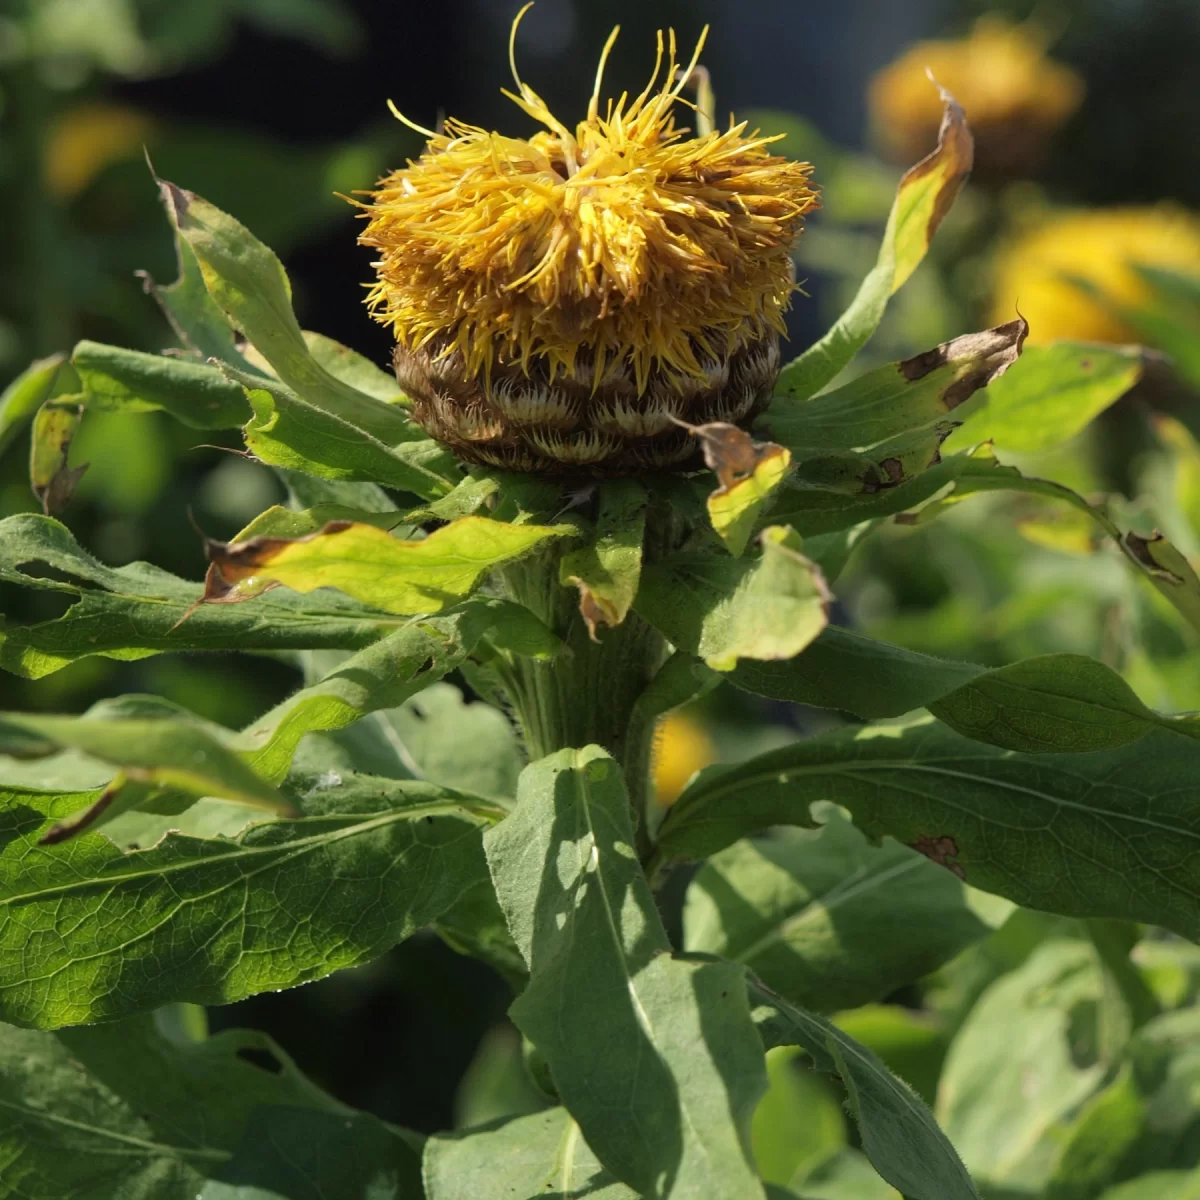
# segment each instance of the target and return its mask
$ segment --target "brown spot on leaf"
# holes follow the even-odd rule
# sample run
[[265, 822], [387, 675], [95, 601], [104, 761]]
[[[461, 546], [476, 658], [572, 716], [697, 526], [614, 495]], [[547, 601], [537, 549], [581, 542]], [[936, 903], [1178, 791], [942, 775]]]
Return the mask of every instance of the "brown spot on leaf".
[[932, 862], [949, 870], [959, 878], [965, 880], [965, 871], [962, 866], [949, 860], [958, 856], [959, 850], [956, 840], [952, 837], [945, 835], [933, 837], [923, 835], [909, 846], [931, 860]]
[[37, 840], [39, 845], [56, 845], [76, 836], [96, 821], [111, 804], [125, 785], [126, 781], [123, 775], [118, 775], [105, 789], [92, 805], [76, 816], [59, 821]]
[[608, 627], [616, 626], [619, 622], [614, 612], [600, 600], [584, 582], [577, 577], [572, 577], [572, 581], [578, 587], [580, 594], [579, 605], [580, 613], [586, 625], [590, 641], [598, 643], [597, 627], [601, 625]]
[[[319, 531], [297, 538], [262, 536], [251, 537], [242, 542], [224, 543], [209, 539], [206, 544], [207, 555], [221, 582], [228, 587], [257, 573], [262, 567], [267, 566], [287, 547], [343, 532], [352, 527], [353, 522], [345, 520], [328, 521]], [[223, 600], [227, 598], [212, 579], [212, 568], [206, 581], [206, 594], [211, 585], [213, 593], [212, 600]], [[211, 599], [207, 594], [205, 600]]]
[[958, 337], [897, 364], [899, 371], [908, 382], [915, 382], [946, 365], [960, 368], [941, 394], [946, 411], [953, 410], [994, 379], [1005, 373], [1020, 356], [1029, 330], [1028, 324], [1022, 316], [1014, 320], [990, 329]]
[[673, 417], [674, 423], [686, 429], [701, 440], [705, 464], [717, 475], [721, 487], [712, 495], [720, 496], [728, 493], [738, 484], [751, 477], [760, 463], [785, 451], [775, 443], [754, 441], [745, 431], [734, 425], [722, 422], [713, 422], [695, 427]]
[[1165, 542], [1164, 536], [1156, 531], [1151, 537], [1147, 538], [1132, 532], [1126, 532], [1121, 539], [1122, 546], [1130, 556], [1148, 571], [1164, 581], [1181, 587], [1185, 580], [1161, 564], [1154, 554], [1152, 547], [1158, 543]]
[[175, 225], [179, 226], [183, 224], [187, 217], [189, 206], [194, 194], [166, 180], [157, 179], [162, 199]]

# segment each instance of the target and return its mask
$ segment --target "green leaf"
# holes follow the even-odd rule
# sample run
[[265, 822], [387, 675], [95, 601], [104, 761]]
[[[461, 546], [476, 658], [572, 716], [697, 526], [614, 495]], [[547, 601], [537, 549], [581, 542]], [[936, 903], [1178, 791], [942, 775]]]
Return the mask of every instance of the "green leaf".
[[618, 1178], [646, 1197], [758, 1196], [762, 1188], [749, 1160], [749, 1122], [766, 1084], [762, 1055], [750, 1021], [740, 969], [730, 964], [675, 960], [635, 853], [628, 798], [616, 763], [597, 747], [563, 751], [527, 767], [520, 780], [516, 809], [484, 838], [489, 867], [513, 937], [530, 970], [530, 983], [509, 1012], [544, 1058], [559, 1093], [599, 1160]]
[[1200, 1200], [1200, 1170], [1194, 1171], [1154, 1171], [1137, 1179], [1126, 1182], [1104, 1191], [1099, 1200]]
[[598, 626], [616, 627], [624, 621], [637, 594], [641, 570], [647, 496], [644, 488], [633, 480], [616, 480], [599, 483], [598, 511], [595, 528], [585, 545], [564, 555], [560, 563], [560, 583], [579, 588], [581, 614], [594, 641]]
[[83, 395], [64, 395], [43, 403], [33, 417], [30, 456], [30, 481], [32, 490], [47, 515], [56, 514], [67, 506], [88, 465], [69, 467], [69, 450], [83, 416]]
[[807, 1176], [814, 1167], [845, 1148], [847, 1141], [845, 1120], [839, 1103], [830, 1084], [810, 1069], [798, 1047], [780, 1045], [767, 1053], [768, 1090], [755, 1112], [752, 1127], [752, 1143], [755, 1160], [764, 1181], [784, 1185]]
[[[912, 510], [963, 477], [976, 477], [997, 466], [989, 447], [970, 454], [953, 455], [939, 461], [932, 457], [937, 446], [928, 433], [919, 430], [915, 435], [904, 435], [899, 445], [885, 445], [872, 451], [879, 464], [863, 456], [844, 456], [824, 463], [811, 459], [805, 470], [812, 472], [817, 465], [834, 473], [811, 478], [798, 470], [784, 481], [777, 493], [771, 512], [772, 520], [789, 525], [805, 537], [831, 533]], [[885, 462], [892, 457], [899, 463], [898, 482], [892, 482]], [[912, 460], [915, 453], [918, 462], [933, 463], [914, 473]], [[874, 483], [870, 471], [876, 471]]]
[[118, 768], [122, 775], [135, 783], [234, 800], [278, 813], [292, 812], [291, 806], [271, 785], [197, 725], [185, 721], [112, 719], [91, 716], [73, 717], [0, 713], [0, 753], [26, 757], [40, 757], [62, 749], [75, 749]]
[[523, 762], [521, 750], [512, 723], [500, 710], [480, 701], [466, 702], [461, 690], [447, 683], [435, 683], [397, 708], [392, 708], [383, 714], [419, 775], [437, 784], [460, 789], [488, 798], [503, 799], [514, 797]]
[[[837, 1013], [833, 1019], [838, 1028], [875, 1053], [888, 1068], [907, 1083], [931, 1106], [935, 1100], [938, 1080], [949, 1041], [949, 1031], [941, 1021], [927, 1012], [898, 1004], [876, 1003]], [[1001, 927], [1015, 909], [1008, 902], [976, 893], [972, 897], [982, 919]], [[951, 963], [960, 963], [964, 960], [961, 954]]]
[[[23, 514], [0, 521], [0, 581], [74, 598], [70, 608], [58, 619], [24, 626], [0, 626], [0, 668], [28, 678], [40, 678], [82, 658], [97, 656], [127, 661], [162, 652], [205, 650], [275, 651], [308, 648], [359, 649], [406, 622], [331, 592], [311, 597], [280, 591], [236, 605], [198, 605], [203, 587], [142, 562], [114, 569], [103, 565], [81, 548], [61, 523], [41, 515]], [[33, 570], [43, 564], [68, 577], [64, 580]]]
[[810, 805], [819, 798], [844, 806], [868, 836], [890, 835], [925, 852], [976, 887], [1003, 895], [1019, 904], [1069, 916], [1107, 916], [1161, 924], [1194, 940], [1200, 939], [1200, 863], [1191, 849], [1200, 837], [1200, 810], [1190, 803], [1190, 782], [1200, 761], [1195, 741], [1162, 730], [1130, 746], [1087, 754], [1025, 756], [972, 742], [935, 723], [902, 727], [880, 727], [822, 735], [739, 764], [707, 768], [687, 787], [670, 811], [660, 831], [659, 852], [667, 859], [707, 857], [744, 835], [775, 824], [811, 825]]
[[209, 542], [208, 555], [226, 588], [219, 597], [225, 603], [280, 585], [304, 593], [330, 587], [383, 611], [399, 614], [426, 614], [438, 612], [463, 600], [489, 571], [522, 556], [550, 539], [576, 533], [572, 526], [511, 525], [475, 515], [459, 519], [418, 540], [400, 540], [372, 524], [339, 521], [328, 524], [320, 532], [297, 538], [258, 536], [228, 544]]
[[1123, 1159], [1141, 1134], [1145, 1117], [1145, 1107], [1129, 1068], [1125, 1066], [1113, 1081], [1098, 1094], [1090, 1099], [1070, 1123], [1054, 1161], [1044, 1192], [1045, 1200], [1090, 1200], [1107, 1184], [1123, 1173]]
[[634, 607], [678, 648], [700, 655], [712, 669], [731, 671], [741, 659], [789, 659], [803, 651], [825, 627], [830, 594], [818, 569], [801, 552], [800, 539], [788, 528], [773, 525], [761, 533], [762, 555], [755, 559], [720, 558], [710, 555], [678, 554], [643, 568], [643, 581]]
[[1145, 1122], [1135, 1146], [1121, 1166], [1128, 1175], [1168, 1167], [1195, 1167], [1200, 1165], [1200, 1144], [1197, 1139], [1197, 1128], [1200, 1121], [1200, 1011], [1193, 1004], [1185, 1008], [1158, 1016], [1138, 1030], [1130, 1045], [1128, 1058], [1132, 1065], [1139, 1091], [1145, 1102]]
[[496, 635], [497, 624], [502, 624], [511, 606], [501, 601], [480, 601], [443, 615], [414, 622], [346, 659], [319, 681], [300, 690], [269, 711], [230, 741], [262, 776], [277, 782], [285, 777], [300, 739], [311, 732], [343, 729], [369, 713], [396, 707], [457, 666], [489, 634]]
[[846, 712], [868, 719], [897, 716], [931, 704], [949, 692], [977, 677], [985, 668], [933, 657], [869, 638], [844, 628], [830, 625], [799, 656], [785, 662], [741, 661], [728, 677], [734, 685], [762, 696]]
[[365, 356], [318, 332], [303, 330], [303, 338], [314, 360], [333, 377], [361, 393], [388, 404], [401, 404], [407, 402], [393, 373], [382, 370]]
[[35, 361], [7, 385], [0, 395], [0, 455], [7, 448], [42, 405], [53, 394], [60, 368], [65, 360], [65, 356], [60, 354]]
[[1022, 358], [1005, 376], [988, 387], [981, 406], [947, 440], [943, 448], [948, 453], [963, 450], [989, 439], [1000, 449], [1020, 453], [1036, 453], [1064, 445], [1138, 382], [1143, 370], [1142, 351], [1138, 348], [1071, 342], [1029, 346]]
[[[419, 1158], [405, 1138], [372, 1117], [347, 1109], [312, 1085], [266, 1035], [250, 1031], [228, 1031], [198, 1042], [169, 1040], [156, 1030], [154, 1019], [145, 1016], [95, 1028], [70, 1029], [55, 1035], [0, 1026], [0, 1162], [4, 1162], [4, 1194], [48, 1200], [69, 1196], [81, 1200], [157, 1200], [200, 1195], [209, 1200], [232, 1195], [228, 1188], [208, 1182], [228, 1175], [250, 1182], [244, 1149], [266, 1126], [278, 1138], [284, 1113], [314, 1148], [339, 1149], [339, 1167], [349, 1173], [386, 1173], [409, 1184], [408, 1191], [371, 1193], [385, 1200], [419, 1197]], [[320, 1193], [332, 1200], [366, 1194], [333, 1190]], [[315, 1197], [316, 1193], [287, 1191], [287, 1196]], [[259, 1142], [260, 1152], [270, 1153], [270, 1143]]]
[[900, 1200], [899, 1194], [885, 1182], [871, 1166], [868, 1159], [856, 1150], [846, 1149], [821, 1164], [798, 1183], [797, 1200]]
[[448, 496], [458, 478], [454, 460], [432, 440], [406, 440], [392, 446], [350, 421], [309, 403], [283, 384], [268, 380], [256, 383], [253, 377], [226, 367], [226, 376], [242, 384], [254, 415], [242, 431], [247, 446], [262, 462], [332, 480], [382, 484], [429, 499]]
[[[873, 370], [826, 394], [801, 403], [779, 396], [761, 419], [770, 436], [790, 449], [802, 476], [813, 478], [805, 460], [836, 452], [857, 451], [874, 470], [855, 479], [859, 490], [890, 486], [936, 462], [940, 444], [978, 402], [970, 403], [977, 393], [996, 384], [1019, 359], [1029, 327], [1021, 318], [992, 329], [961, 336], [912, 358]], [[923, 450], [910, 471], [901, 471], [888, 456], [897, 437], [920, 434], [910, 442]]]
[[962, 109], [943, 91], [945, 110], [936, 150], [908, 171], [900, 181], [875, 267], [866, 277], [851, 305], [825, 336], [782, 370], [776, 392], [804, 400], [821, 391], [847, 366], [878, 328], [889, 300], [921, 262], [940, 223], [952, 205], [968, 175], [973, 161], [973, 143]]
[[973, 911], [963, 883], [921, 855], [890, 840], [876, 848], [830, 804], [815, 805], [816, 832], [791, 831], [770, 839], [741, 840], [708, 860], [688, 888], [684, 916], [684, 945], [687, 950], [707, 952], [744, 964], [775, 991], [806, 1008], [830, 1012], [867, 1003], [920, 978], [990, 931], [990, 926]]
[[994, 983], [976, 1005], [952, 1043], [943, 1071], [937, 1106], [939, 1120], [979, 1182], [1040, 1193], [1052, 1170], [1057, 1143], [1048, 1134], [1094, 1094], [1105, 1076], [1106, 1064], [1099, 1058], [1096, 1030], [1103, 985], [1095, 959], [1087, 943], [1054, 939], [1040, 946], [1025, 964]]
[[906, 1085], [892, 1075], [876, 1057], [823, 1018], [787, 1002], [753, 981], [749, 993], [764, 1046], [797, 1045], [811, 1056], [817, 1071], [839, 1077], [846, 1089], [848, 1108], [858, 1126], [864, 1151], [879, 1174], [911, 1200], [979, 1200], [979, 1196], [955, 1150], [924, 1104]]
[[[999, 464], [985, 447], [968, 454], [953, 456], [914, 482], [926, 481], [944, 467], [954, 466], [949, 494], [915, 514], [905, 514], [905, 524], [923, 523], [974, 493], [1007, 490], [1038, 496], [1067, 504], [1090, 518], [1112, 539], [1128, 560], [1196, 629], [1200, 630], [1200, 577], [1182, 553], [1157, 531], [1147, 536], [1120, 529], [1102, 504], [1091, 504], [1071, 489], [1054, 481], [1025, 476], [1015, 467]], [[806, 524], [801, 516], [798, 528]], [[927, 500], [932, 491], [920, 497]]]
[[992, 744], [1029, 753], [1057, 751], [1082, 752], [1112, 748], [1137, 740], [1159, 726], [1190, 737], [1200, 737], [1200, 716], [1168, 717], [1150, 710], [1118, 674], [1103, 664], [1079, 655], [1057, 654], [1040, 656], [985, 672], [928, 705], [933, 714], [962, 734]]
[[[240, 350], [234, 328], [209, 294], [199, 262], [191, 246], [179, 229], [176, 210], [171, 203], [163, 203], [173, 231], [178, 267], [178, 278], [171, 285], [159, 286], [143, 272], [144, 286], [159, 305], [183, 347], [203, 360], [213, 359], [258, 373], [258, 368], [249, 366]], [[165, 202], [168, 196], [160, 184], [160, 194]]]
[[1159, 726], [1190, 737], [1200, 737], [1200, 719], [1193, 715], [1171, 717], [1150, 710], [1116, 672], [1095, 660], [1072, 654], [1041, 655], [994, 669], [936, 658], [877, 641], [838, 627], [827, 628], [799, 657], [784, 663], [741, 662], [729, 676], [735, 685], [760, 695], [843, 711], [868, 719], [899, 716], [924, 706], [961, 734], [1022, 753], [1081, 752], [1117, 747], [1137, 740]]
[[226, 378], [217, 367], [183, 358], [142, 353], [83, 340], [75, 346], [71, 361], [80, 377], [89, 410], [136, 412], [164, 411], [191, 428], [209, 430], [236, 428], [246, 423], [251, 412], [242, 387]]
[[428, 1200], [481, 1200], [485, 1196], [544, 1197], [548, 1200], [565, 1200], [586, 1195], [587, 1200], [637, 1200], [637, 1195], [603, 1168], [582, 1137], [579, 1127], [564, 1108], [556, 1108], [459, 1133], [434, 1135], [427, 1141], [424, 1156], [424, 1176]]
[[290, 283], [278, 258], [240, 223], [196, 195], [161, 179], [158, 184], [174, 226], [196, 256], [207, 290], [233, 327], [240, 330], [272, 367], [278, 378], [308, 404], [359, 428], [388, 446], [426, 437], [409, 419], [401, 408], [386, 404], [337, 378], [316, 361], [292, 311]]
[[229, 1162], [221, 1167], [199, 1195], [199, 1200], [357, 1200], [424, 1200], [420, 1163], [420, 1142], [417, 1136], [404, 1133], [365, 1113], [342, 1117], [294, 1107], [272, 1106], [256, 1110]]
[[486, 878], [478, 830], [501, 813], [488, 802], [423, 783], [356, 776], [338, 781], [317, 778], [297, 797], [301, 818], [253, 825], [235, 837], [212, 840], [170, 833], [148, 849], [124, 853], [100, 834], [87, 834], [58, 847], [37, 846], [47, 819], [61, 818], [78, 807], [78, 797], [8, 788], [0, 792], [0, 1014], [8, 1021], [45, 1028], [107, 1020], [175, 1001], [226, 1003], [263, 991], [291, 987], [374, 958], [447, 910], [461, 892]]

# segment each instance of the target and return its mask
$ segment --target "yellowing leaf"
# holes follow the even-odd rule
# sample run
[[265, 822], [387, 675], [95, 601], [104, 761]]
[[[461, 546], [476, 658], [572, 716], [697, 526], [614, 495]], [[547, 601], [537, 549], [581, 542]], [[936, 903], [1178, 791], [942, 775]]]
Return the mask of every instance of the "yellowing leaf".
[[826, 626], [830, 595], [819, 568], [802, 554], [800, 537], [790, 528], [772, 525], [759, 534], [762, 550], [760, 558], [738, 560], [713, 555], [679, 554], [645, 565], [636, 603], [637, 611], [680, 649], [697, 655], [716, 671], [732, 671], [739, 659], [786, 660], [802, 653]]
[[707, 506], [713, 529], [722, 537], [731, 553], [738, 557], [744, 551], [756, 521], [771, 493], [783, 480], [791, 463], [791, 453], [785, 448], [771, 443], [755, 444], [758, 453], [757, 459], [750, 474], [737, 482], [722, 486], [708, 496]]
[[576, 532], [569, 526], [510, 525], [473, 515], [454, 522], [418, 541], [403, 541], [374, 526], [358, 522], [332, 521], [317, 533], [300, 538], [254, 537], [238, 543], [209, 543], [209, 558], [213, 565], [205, 601], [237, 602], [281, 585], [303, 593], [330, 586], [388, 613], [429, 614], [453, 606], [469, 594], [488, 570], [520, 556], [549, 539]]
[[769, 442], [757, 442], [737, 426], [722, 422], [713, 422], [699, 426], [685, 427], [702, 441], [705, 464], [717, 474], [721, 486], [708, 497], [707, 506], [713, 527], [735, 557], [742, 554], [766, 499], [785, 477], [791, 461], [790, 451]]
[[971, 170], [974, 159], [974, 143], [963, 111], [950, 93], [939, 87], [944, 109], [937, 148], [907, 172], [900, 183], [885, 235], [884, 249], [891, 245], [895, 264], [890, 288], [893, 295], [904, 284], [922, 260], [937, 229], [957, 197]]

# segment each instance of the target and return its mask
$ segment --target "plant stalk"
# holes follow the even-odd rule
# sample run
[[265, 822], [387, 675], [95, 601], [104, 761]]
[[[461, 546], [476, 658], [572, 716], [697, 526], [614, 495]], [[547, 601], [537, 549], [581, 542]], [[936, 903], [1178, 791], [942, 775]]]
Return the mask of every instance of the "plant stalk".
[[651, 853], [646, 808], [652, 797], [650, 778], [653, 720], [634, 721], [636, 703], [668, 654], [666, 639], [633, 612], [616, 628], [599, 628], [593, 641], [579, 611], [577, 591], [558, 582], [558, 555], [549, 551], [503, 570], [501, 577], [507, 596], [530, 609], [565, 641], [565, 648], [550, 662], [515, 656], [506, 666], [504, 677], [532, 761], [561, 749], [598, 744], [611, 754], [622, 770], [630, 800], [640, 855], [644, 860]]

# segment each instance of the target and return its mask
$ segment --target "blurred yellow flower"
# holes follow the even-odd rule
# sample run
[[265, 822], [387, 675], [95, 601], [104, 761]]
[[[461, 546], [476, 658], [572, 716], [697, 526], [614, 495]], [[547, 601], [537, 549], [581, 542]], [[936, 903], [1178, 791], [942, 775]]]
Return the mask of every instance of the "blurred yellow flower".
[[967, 39], [919, 42], [873, 77], [868, 98], [872, 130], [889, 156], [908, 164], [933, 149], [943, 109], [937, 90], [930, 86], [929, 73], [961, 103], [976, 138], [976, 175], [985, 178], [1009, 178], [1033, 171], [1043, 157], [1050, 135], [1078, 109], [1085, 86], [1075, 71], [1046, 57], [1044, 41], [1034, 26], [1011, 24], [997, 15], [979, 18]]
[[[1137, 341], [1138, 337], [1109, 306], [1136, 308], [1149, 300], [1149, 290], [1132, 268], [1132, 263], [1200, 274], [1200, 219], [1180, 209], [1167, 206], [1067, 211], [1053, 217], [1000, 250], [994, 288], [993, 316], [997, 321], [1010, 319], [1018, 308], [1029, 323], [1031, 343], [1066, 338], [1117, 343]], [[1103, 294], [1109, 303], [1088, 292], [1090, 287]]]
[[667, 807], [676, 800], [691, 777], [695, 772], [715, 761], [716, 751], [705, 729], [693, 718], [677, 711], [667, 714], [658, 729], [653, 775], [656, 794], [659, 803]]
[[44, 153], [45, 184], [50, 193], [61, 199], [69, 199], [80, 193], [110, 163], [139, 153], [155, 128], [155, 122], [151, 117], [130, 107], [103, 103], [88, 103], [67, 110], [50, 126]]
[[602, 73], [616, 30], [602, 56], [586, 118], [570, 129], [512, 69], [517, 91], [505, 94], [544, 128], [528, 138], [513, 138], [453, 120], [431, 133], [423, 155], [381, 180], [364, 209], [368, 222], [360, 241], [378, 253], [368, 304], [397, 339], [396, 374], [414, 401], [414, 417], [427, 431], [469, 460], [521, 470], [630, 469], [681, 462], [695, 455], [695, 442], [674, 420], [746, 422], [766, 404], [779, 364], [778, 338], [794, 287], [791, 247], [818, 198], [809, 181], [811, 167], [770, 153], [770, 139], [735, 123], [723, 131], [707, 128], [713, 114], [697, 114], [697, 136], [675, 124], [681, 94], [696, 67], [703, 39], [688, 65], [678, 63], [674, 34], [659, 35], [655, 73], [640, 95], [600, 104]]

